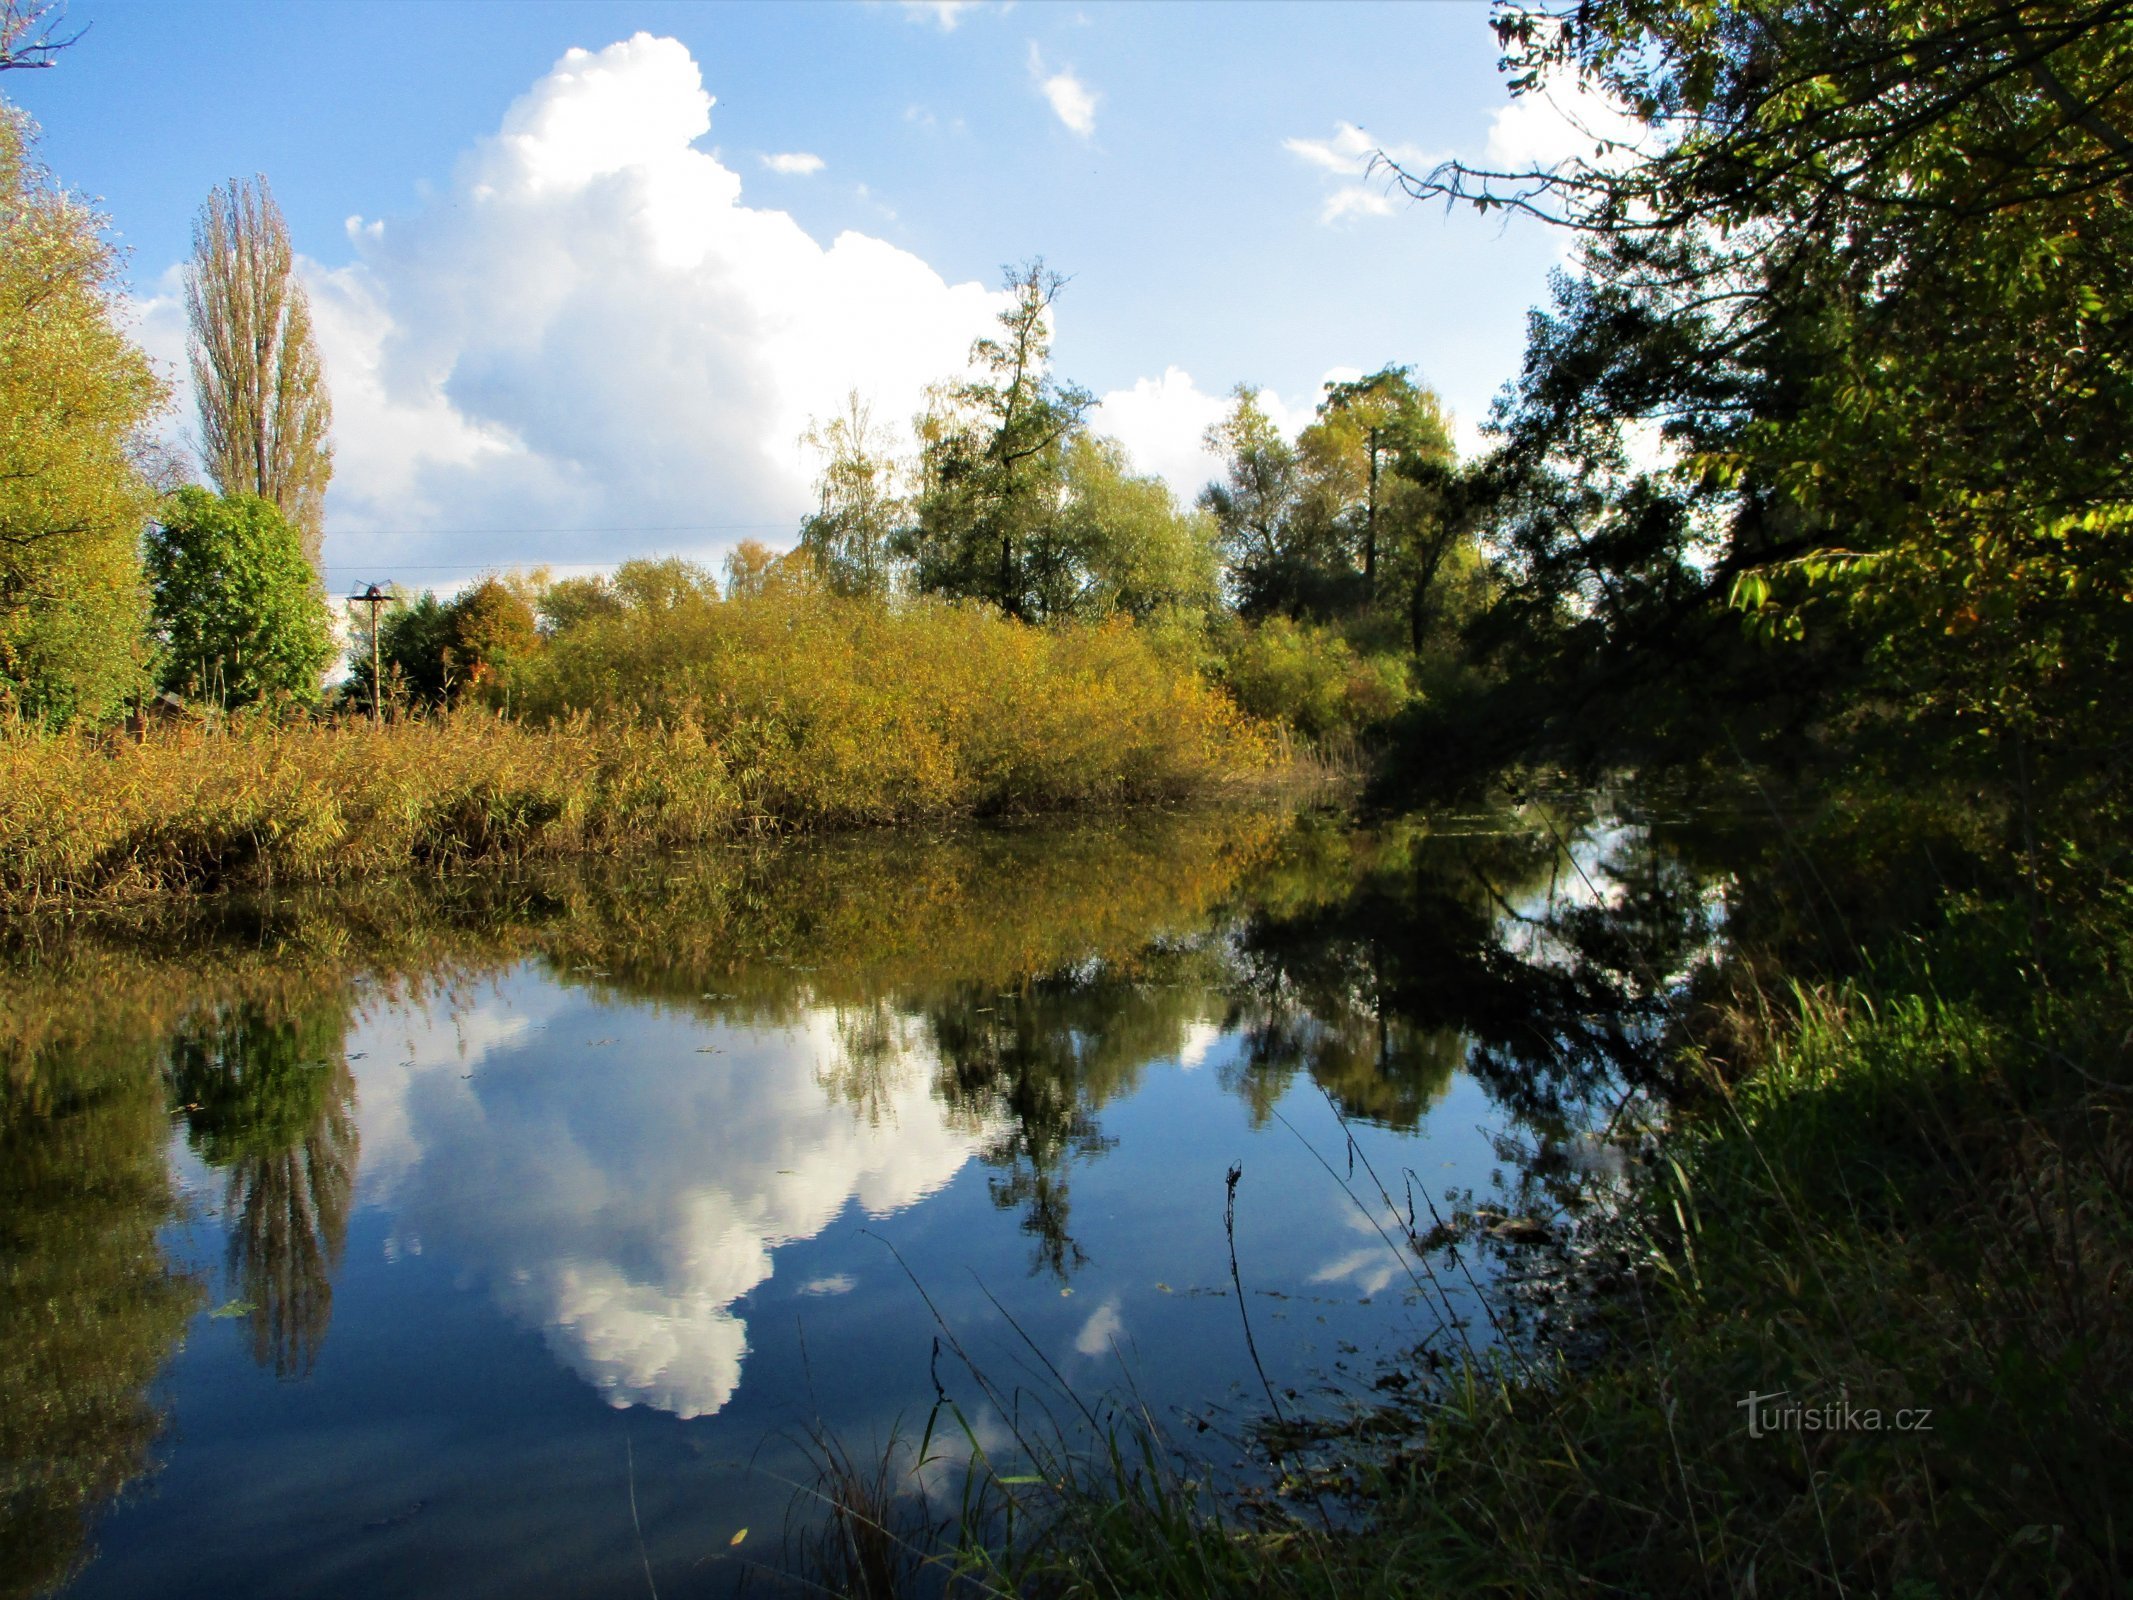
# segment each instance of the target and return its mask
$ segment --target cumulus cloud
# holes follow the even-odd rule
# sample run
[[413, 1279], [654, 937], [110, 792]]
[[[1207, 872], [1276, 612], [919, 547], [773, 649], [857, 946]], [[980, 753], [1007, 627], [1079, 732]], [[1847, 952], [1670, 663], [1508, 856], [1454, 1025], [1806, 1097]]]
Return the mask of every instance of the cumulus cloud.
[[[1204, 445], [1206, 430], [1224, 417], [1233, 403], [1228, 392], [1211, 393], [1201, 389], [1190, 373], [1171, 365], [1160, 379], [1141, 379], [1129, 387], [1110, 391], [1101, 396], [1093, 426], [1124, 445], [1137, 470], [1162, 476], [1180, 500], [1190, 505], [1201, 489], [1223, 471], [1220, 457]], [[1270, 390], [1262, 390], [1258, 401], [1272, 421], [1291, 436], [1309, 420], [1318, 398], [1292, 406]], [[1349, 370], [1340, 369], [1325, 381], [1335, 381]]]
[[1081, 82], [1069, 68], [1048, 74], [1037, 46], [1032, 43], [1029, 61], [1031, 74], [1054, 113], [1067, 128], [1079, 137], [1088, 138], [1093, 134], [1095, 112], [1098, 96]]
[[[680, 43], [643, 34], [596, 52], [571, 50], [459, 162], [450, 182], [409, 217], [348, 223], [355, 261], [333, 271], [303, 261], [336, 410], [336, 473], [329, 499], [327, 555], [335, 576], [435, 578], [442, 564], [605, 563], [642, 553], [681, 552], [711, 559], [743, 537], [789, 540], [809, 503], [808, 466], [796, 442], [811, 417], [830, 414], [855, 385], [886, 416], [915, 411], [925, 384], [960, 367], [972, 339], [989, 329], [1003, 298], [979, 283], [951, 285], [916, 255], [855, 231], [822, 246], [784, 212], [744, 205], [740, 175], [696, 145], [710, 130], [712, 102], [696, 62]], [[176, 300], [161, 293], [144, 308], [144, 322], [171, 321]]]
[[1218, 458], [1204, 446], [1204, 434], [1229, 409], [1227, 396], [1202, 392], [1188, 372], [1170, 365], [1160, 379], [1141, 379], [1131, 387], [1102, 395], [1095, 419], [1097, 430], [1124, 443], [1137, 470], [1161, 475], [1180, 498], [1188, 502], [1221, 470]]
[[[514, 986], [453, 1029], [395, 1007], [367, 1019], [349, 1039], [360, 1063], [358, 1116], [366, 1157], [362, 1197], [393, 1212], [392, 1250], [441, 1256], [486, 1286], [507, 1314], [541, 1331], [554, 1355], [617, 1406], [643, 1403], [685, 1418], [718, 1412], [738, 1388], [749, 1341], [737, 1303], [771, 1278], [778, 1246], [818, 1235], [851, 1207], [884, 1217], [939, 1189], [969, 1160], [990, 1129], [953, 1126], [930, 1088], [935, 1063], [913, 1054], [886, 1078], [877, 1117], [861, 1116], [823, 1091], [816, 1064], [838, 1048], [834, 1015], [812, 1012], [791, 1029], [720, 1028], [715, 1057], [701, 1053], [703, 1024], [645, 1007], [606, 1007], [532, 981]], [[811, 1279], [802, 1292], [837, 1295], [855, 1286], [843, 1275]], [[601, 1039], [597, 1071], [586, 1060], [593, 1035]]]
[[823, 170], [825, 163], [819, 155], [807, 152], [785, 152], [765, 155], [761, 158], [765, 167], [773, 172], [783, 175], [808, 176]]
[[1397, 208], [1392, 176], [1382, 170], [1371, 171], [1379, 154], [1409, 171], [1425, 170], [1436, 164], [1437, 158], [1413, 145], [1378, 140], [1354, 123], [1338, 122], [1333, 136], [1323, 139], [1291, 138], [1283, 141], [1284, 148], [1332, 180], [1321, 209], [1321, 222], [1333, 223], [1349, 217], [1391, 215]]

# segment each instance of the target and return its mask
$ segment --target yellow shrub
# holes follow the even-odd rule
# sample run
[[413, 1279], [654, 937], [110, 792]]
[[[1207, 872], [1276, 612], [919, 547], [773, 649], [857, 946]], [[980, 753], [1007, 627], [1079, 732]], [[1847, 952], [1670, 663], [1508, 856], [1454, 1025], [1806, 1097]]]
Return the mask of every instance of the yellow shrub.
[[900, 822], [930, 817], [1185, 799], [1270, 760], [1265, 740], [1231, 700], [1127, 623], [1054, 631], [1033, 629], [974, 608], [926, 603], [899, 608], [823, 595], [775, 593], [738, 603], [686, 596], [670, 608], [594, 618], [564, 631], [493, 689], [517, 718], [470, 706], [437, 717], [389, 723], [239, 720], [220, 730], [156, 730], [143, 742], [0, 730], [0, 902], [330, 879], [470, 861], [690, 844], [753, 828]]

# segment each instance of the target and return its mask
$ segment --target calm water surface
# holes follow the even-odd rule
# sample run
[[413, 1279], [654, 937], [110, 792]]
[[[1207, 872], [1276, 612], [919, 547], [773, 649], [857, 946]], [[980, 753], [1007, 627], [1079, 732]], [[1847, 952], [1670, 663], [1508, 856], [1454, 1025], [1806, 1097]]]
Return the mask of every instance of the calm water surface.
[[1546, 1214], [1619, 1091], [1618, 1055], [1650, 1030], [1637, 998], [1674, 979], [1711, 937], [1718, 901], [1654, 832], [1572, 809], [1550, 817], [1439, 817], [1361, 829], [1327, 818], [1184, 816], [843, 841], [236, 909], [152, 939], [53, 934], [23, 943], [6, 978], [4, 1189], [7, 1495], [0, 1593], [84, 1596], [644, 1595], [723, 1594], [778, 1549], [814, 1425], [862, 1450], [920, 1426], [943, 1389], [1004, 1461], [1011, 1431], [951, 1348], [959, 1344], [1006, 1396], [1137, 1390], [1217, 1459], [1266, 1399], [1246, 1348], [1223, 1223], [1226, 1175], [1240, 1164], [1234, 1247], [1266, 1376], [1293, 1406], [1353, 1403], [1384, 1353], [1487, 1334], [1467, 1276], [1410, 1260], [1380, 1232], [1410, 1200]]

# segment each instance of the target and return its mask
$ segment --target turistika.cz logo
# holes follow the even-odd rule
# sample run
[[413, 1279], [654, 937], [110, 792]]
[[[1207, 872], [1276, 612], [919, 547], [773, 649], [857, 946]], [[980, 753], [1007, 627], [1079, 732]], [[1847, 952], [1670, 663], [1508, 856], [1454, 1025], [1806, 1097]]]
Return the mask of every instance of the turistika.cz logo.
[[1812, 1406], [1798, 1400], [1786, 1405], [1790, 1390], [1751, 1394], [1736, 1404], [1746, 1412], [1748, 1434], [1753, 1439], [1776, 1433], [1877, 1432], [1892, 1428], [1904, 1432], [1931, 1431], [1932, 1407], [1902, 1408], [1892, 1412], [1851, 1403], [1846, 1389], [1840, 1387], [1836, 1400]]

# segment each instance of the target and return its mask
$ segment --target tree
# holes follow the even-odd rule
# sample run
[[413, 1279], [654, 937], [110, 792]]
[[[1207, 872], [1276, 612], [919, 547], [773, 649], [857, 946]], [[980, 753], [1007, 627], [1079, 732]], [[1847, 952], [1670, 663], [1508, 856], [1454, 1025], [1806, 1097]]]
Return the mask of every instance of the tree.
[[854, 389], [841, 416], [812, 424], [801, 441], [822, 456], [823, 464], [817, 483], [820, 509], [803, 521], [799, 543], [834, 592], [849, 595], [887, 595], [896, 584], [899, 564], [894, 555], [909, 509], [898, 491], [898, 466], [885, 435], [875, 426], [870, 409]]
[[[2133, 582], [2133, 361], [2133, 7], [2122, 0], [1896, 0], [1874, 7], [1610, 0], [1569, 10], [1505, 9], [1497, 22], [1519, 93], [1573, 80], [1606, 93], [1651, 132], [1644, 155], [1603, 139], [1594, 158], [1517, 174], [1448, 166], [1403, 177], [1411, 193], [1521, 210], [1582, 230], [1584, 274], [1561, 282], [1501, 419], [1505, 604], [1497, 647], [1527, 666], [1548, 662], [1557, 725], [1618, 726], [1624, 693], [1666, 693], [1679, 717], [1784, 715], [1784, 728], [1887, 727], [1903, 747], [1969, 753], [1982, 782], [2036, 771], [2037, 757], [2115, 783], [2107, 756], [2125, 737], [2110, 682], [2133, 652], [2124, 597]], [[1677, 467], [1639, 465], [1639, 430], [1669, 445]], [[1745, 648], [1728, 602], [1746, 614], [1760, 649]]]
[[51, 68], [58, 52], [76, 43], [87, 29], [65, 38], [54, 37], [62, 7], [48, 0], [0, 0], [0, 70]]
[[330, 624], [313, 572], [303, 556], [297, 532], [270, 502], [253, 495], [217, 496], [199, 487], [186, 487], [168, 497], [146, 544], [155, 625], [163, 645], [165, 686], [238, 706], [281, 693], [306, 703], [318, 699], [323, 671], [335, 652]]
[[[384, 678], [383, 700], [387, 706], [404, 705], [435, 706], [445, 703], [449, 676], [448, 655], [452, 642], [451, 619], [444, 604], [429, 590], [410, 600], [405, 592], [395, 589], [379, 622], [378, 665]], [[350, 701], [368, 711], [377, 699], [371, 651], [356, 651], [345, 691]]]
[[976, 340], [970, 354], [971, 375], [940, 387], [920, 424], [920, 477], [917, 518], [908, 538], [918, 586], [924, 592], [989, 598], [1011, 617], [1041, 621], [1044, 597], [1033, 591], [1032, 576], [1055, 557], [1040, 547], [1056, 533], [1065, 450], [1094, 399], [1087, 391], [1058, 380], [1049, 370], [1051, 308], [1066, 280], [1036, 260], [1006, 276], [1014, 304], [999, 314], [1000, 337]]
[[595, 619], [619, 614], [624, 608], [611, 583], [603, 576], [592, 574], [562, 578], [548, 586], [541, 594], [537, 607], [541, 633], [550, 638]]
[[1255, 389], [1240, 383], [1233, 392], [1230, 414], [1206, 431], [1205, 446], [1225, 458], [1224, 480], [1206, 486], [1198, 502], [1215, 520], [1218, 543], [1233, 602], [1247, 616], [1281, 608], [1288, 586], [1284, 577], [1293, 557], [1288, 540], [1296, 502], [1301, 491], [1300, 462], [1294, 447], [1265, 413]]
[[1415, 385], [1405, 366], [1388, 366], [1361, 379], [1331, 384], [1321, 405], [1313, 441], [1327, 462], [1327, 478], [1338, 481], [1357, 475], [1341, 469], [1359, 465], [1360, 503], [1351, 505], [1348, 519], [1355, 527], [1360, 550], [1364, 603], [1377, 599], [1382, 503], [1386, 498], [1383, 469], [1390, 463], [1450, 460], [1453, 454], [1441, 403], [1432, 391]]
[[287, 227], [263, 177], [246, 183], [235, 180], [211, 194], [195, 224], [193, 253], [185, 274], [191, 367], [199, 410], [203, 460], [209, 478], [224, 494], [251, 493], [271, 501], [301, 533], [303, 557], [322, 574], [324, 496], [331, 473], [331, 406], [314, 337], [307, 296], [296, 277]]
[[512, 664], [536, 652], [543, 644], [534, 603], [526, 584], [491, 575], [462, 592], [447, 609], [449, 637], [444, 656], [454, 694], [501, 679]]
[[[817, 569], [803, 550], [779, 551], [751, 538], [740, 542], [727, 556], [724, 565], [726, 577], [725, 598], [730, 601], [742, 601], [807, 592], [815, 586]], [[664, 608], [670, 608], [687, 596], [679, 590]], [[648, 605], [636, 609], [655, 609]]]
[[1063, 463], [1063, 498], [1055, 535], [1038, 546], [1032, 588], [1047, 618], [1129, 616], [1141, 621], [1163, 610], [1205, 612], [1219, 599], [1219, 563], [1214, 522], [1203, 512], [1182, 510], [1162, 478], [1135, 474], [1122, 446], [1083, 431], [1068, 444]]
[[1378, 600], [1382, 568], [1394, 564], [1407, 581], [1423, 568], [1408, 547], [1429, 535], [1419, 524], [1427, 509], [1404, 468], [1451, 461], [1452, 449], [1441, 403], [1403, 367], [1389, 366], [1360, 380], [1330, 385], [1314, 420], [1293, 443], [1283, 438], [1248, 386], [1236, 389], [1230, 414], [1206, 434], [1207, 445], [1227, 457], [1224, 480], [1204, 489], [1199, 503], [1217, 519], [1233, 597], [1245, 615], [1336, 616], [1367, 609]]
[[142, 429], [167, 397], [145, 356], [118, 331], [116, 261], [93, 212], [58, 188], [30, 157], [31, 124], [20, 112], [0, 104], [0, 703], [50, 725], [105, 719], [147, 684], [147, 597], [139, 560], [139, 535], [154, 506], [154, 491], [142, 469]]

